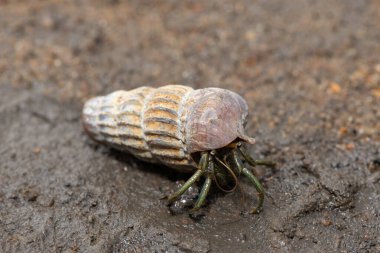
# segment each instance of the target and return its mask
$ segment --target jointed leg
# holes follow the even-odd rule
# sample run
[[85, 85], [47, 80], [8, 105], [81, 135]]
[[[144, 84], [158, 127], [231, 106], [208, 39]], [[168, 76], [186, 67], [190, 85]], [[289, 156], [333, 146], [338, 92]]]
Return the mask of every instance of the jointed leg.
[[249, 155], [244, 149], [241, 145], [238, 145], [238, 149], [244, 158], [250, 165], [254, 167], [258, 165], [261, 165], [269, 167], [274, 168], [276, 164], [274, 162], [267, 160], [255, 160], [251, 157]]
[[238, 181], [237, 177], [232, 169], [228, 166], [222, 161], [217, 157], [215, 157], [216, 161], [225, 168], [228, 173], [232, 178], [234, 182], [234, 186], [230, 189], [224, 189], [219, 183], [218, 179], [215, 176], [215, 183], [217, 184], [218, 188], [222, 190], [222, 191], [227, 193], [229, 192], [233, 192], [237, 186], [238, 185]]
[[200, 194], [194, 206], [191, 210], [190, 212], [194, 212], [198, 210], [203, 204], [210, 189], [212, 181], [210, 177], [211, 176], [207, 176], [207, 177], [204, 183]]
[[262, 207], [264, 200], [264, 189], [258, 179], [253, 175], [251, 171], [244, 167], [242, 172], [245, 176], [249, 178], [249, 179], [256, 189], [258, 193], [259, 197], [259, 202], [257, 206], [251, 210], [251, 213], [259, 213]]
[[254, 186], [259, 195], [259, 199], [258, 203], [256, 207], [252, 209], [251, 213], [259, 213], [264, 201], [264, 189], [259, 181], [252, 173], [252, 172], [245, 167], [243, 165], [236, 151], [237, 150], [233, 150], [233, 162], [238, 168], [251, 182]]
[[272, 168], [276, 166], [277, 165], [273, 162], [269, 160], [252, 160], [254, 161], [254, 165], [250, 164], [252, 165], [250, 166], [259, 165], [270, 167]]
[[174, 202], [174, 201], [190, 188], [190, 186], [194, 184], [204, 173], [208, 166], [209, 162], [209, 155], [207, 152], [203, 154], [200, 160], [199, 167], [198, 169], [189, 180], [187, 180], [183, 186], [175, 193], [168, 198], [169, 205], [170, 204]]

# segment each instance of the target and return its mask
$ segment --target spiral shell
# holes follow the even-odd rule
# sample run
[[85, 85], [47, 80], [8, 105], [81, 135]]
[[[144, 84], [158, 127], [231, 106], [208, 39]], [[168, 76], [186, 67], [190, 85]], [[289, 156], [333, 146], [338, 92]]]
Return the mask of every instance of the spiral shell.
[[224, 89], [210, 88], [195, 90], [188, 86], [176, 85], [168, 85], [158, 88], [142, 87], [127, 91], [116, 91], [108, 95], [93, 98], [86, 102], [83, 109], [83, 122], [85, 130], [93, 139], [111, 146], [119, 150], [126, 151], [142, 160], [155, 163], [159, 162], [167, 166], [183, 171], [194, 170], [196, 164], [192, 155], [198, 152], [221, 148], [227, 145], [238, 138], [249, 143], [254, 143], [254, 140], [243, 133], [248, 113], [248, 106], [242, 97], [235, 93]]

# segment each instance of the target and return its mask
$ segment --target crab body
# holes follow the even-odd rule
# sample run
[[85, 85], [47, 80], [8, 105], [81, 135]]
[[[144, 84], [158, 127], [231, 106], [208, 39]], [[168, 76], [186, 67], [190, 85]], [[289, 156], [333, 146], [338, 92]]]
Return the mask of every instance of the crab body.
[[168, 85], [158, 88], [142, 87], [127, 91], [116, 91], [108, 95], [93, 98], [86, 103], [83, 110], [83, 118], [84, 128], [91, 137], [97, 141], [102, 142], [119, 150], [126, 151], [142, 160], [155, 163], [161, 163], [169, 167], [182, 171], [194, 170], [197, 166], [192, 154], [203, 151], [222, 148], [238, 138], [254, 143], [253, 139], [246, 136], [243, 131], [248, 113], [248, 107], [244, 100], [237, 94], [224, 89], [210, 88], [195, 90], [188, 86], [176, 85]]
[[86, 102], [83, 109], [83, 123], [85, 131], [95, 140], [122, 151], [126, 151], [142, 160], [154, 163], [160, 163], [183, 172], [194, 172], [193, 176], [188, 180], [182, 188], [169, 198], [170, 203], [180, 196], [196, 181], [202, 176], [207, 177], [194, 210], [199, 208], [203, 203], [213, 180], [219, 188], [225, 191], [229, 182], [233, 182], [233, 190], [237, 183], [237, 176], [242, 173], [248, 177], [254, 185], [261, 196], [257, 210], [261, 207], [263, 199], [263, 189], [254, 175], [244, 167], [241, 157], [253, 166], [260, 164], [271, 166], [273, 163], [259, 163], [251, 158], [242, 150], [241, 143], [254, 143], [254, 139], [247, 136], [244, 131], [248, 115], [248, 106], [244, 99], [236, 93], [225, 89], [215, 88], [207, 88], [195, 90], [188, 86], [176, 85], [168, 85], [157, 88], [147, 87], [141, 87], [128, 91], [116, 91], [108, 95], [93, 98]]

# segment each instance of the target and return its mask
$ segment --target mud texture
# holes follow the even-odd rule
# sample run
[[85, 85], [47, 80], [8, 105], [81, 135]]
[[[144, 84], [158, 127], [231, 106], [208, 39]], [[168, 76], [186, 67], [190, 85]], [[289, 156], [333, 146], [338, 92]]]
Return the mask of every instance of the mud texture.
[[[257, 1], [91, 1], [24, 1], [0, 0], [0, 251], [7, 252], [380, 252], [380, 1], [340, 1], [263, 0]], [[130, 89], [143, 85], [158, 86], [170, 83], [190, 85], [195, 88], [213, 86], [231, 89], [245, 97], [252, 111], [246, 131], [257, 139], [257, 145], [248, 148], [255, 158], [271, 158], [279, 164], [274, 172], [258, 167], [267, 193], [263, 212], [258, 215], [241, 214], [254, 204], [255, 190], [244, 181], [241, 189], [231, 194], [212, 193], [200, 219], [192, 219], [185, 213], [172, 215], [161, 198], [173, 192], [178, 185], [176, 181], [188, 178], [162, 166], [143, 163], [129, 156], [94, 143], [83, 132], [80, 121], [81, 108], [85, 99], [119, 89]]]

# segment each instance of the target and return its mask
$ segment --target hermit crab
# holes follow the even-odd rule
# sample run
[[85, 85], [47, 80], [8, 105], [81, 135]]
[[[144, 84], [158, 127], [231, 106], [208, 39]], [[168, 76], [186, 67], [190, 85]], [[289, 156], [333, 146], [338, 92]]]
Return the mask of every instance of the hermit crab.
[[195, 90], [191, 87], [179, 85], [167, 85], [158, 88], [146, 87], [141, 87], [128, 91], [116, 91], [108, 95], [92, 98], [85, 103], [83, 110], [83, 123], [85, 131], [95, 140], [122, 151], [126, 151], [139, 159], [154, 163], [160, 163], [183, 172], [190, 172], [194, 173], [180, 189], [168, 198], [169, 204], [174, 202], [201, 178], [205, 178], [200, 194], [191, 211], [196, 211], [202, 206], [213, 182], [218, 188], [226, 192], [232, 191], [238, 183], [238, 176], [242, 174], [252, 183], [258, 193], [259, 198], [256, 207], [252, 209], [253, 214], [259, 212], [262, 207], [264, 198], [264, 190], [258, 179], [246, 165], [248, 164], [253, 167], [257, 165], [274, 166], [274, 162], [263, 160], [255, 160], [249, 156], [243, 147], [243, 143], [255, 144], [255, 140], [247, 136], [244, 130], [248, 115], [248, 107], [244, 99], [236, 93], [225, 89], [215, 88], [207, 88]]

